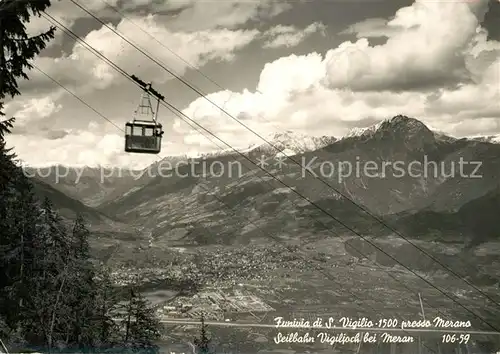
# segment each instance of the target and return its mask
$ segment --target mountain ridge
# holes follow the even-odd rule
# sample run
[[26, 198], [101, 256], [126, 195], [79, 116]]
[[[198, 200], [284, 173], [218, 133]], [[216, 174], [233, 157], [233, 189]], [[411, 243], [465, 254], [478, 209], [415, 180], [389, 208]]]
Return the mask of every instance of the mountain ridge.
[[[432, 224], [435, 215], [459, 212], [461, 207], [495, 190], [500, 179], [500, 145], [478, 140], [452, 138], [433, 131], [417, 119], [399, 115], [380, 123], [373, 129], [339, 139], [327, 137], [322, 140], [309, 140], [308, 151], [296, 153], [294, 159], [298, 164], [284, 160], [283, 166], [273, 165], [271, 160], [280, 157], [273, 151], [257, 147], [244, 154], [222, 155], [204, 158], [206, 165], [215, 161], [224, 166], [234, 162], [241, 164], [241, 175], [215, 175], [216, 171], [204, 170], [201, 164], [182, 164], [169, 177], [141, 172], [141, 175], [110, 179], [109, 193], [93, 207], [105, 214], [151, 233], [154, 237], [175, 243], [254, 242], [260, 238], [256, 230], [248, 226], [248, 218], [269, 233], [288, 234], [292, 238], [310, 237], [311, 229], [320, 234], [324, 228], [321, 224], [337, 227], [315, 208], [307, 207], [307, 202], [290, 190], [296, 191], [309, 200], [321, 204], [324, 208], [352, 223], [378, 234], [377, 227], [358, 209], [341, 197], [339, 192], [376, 216], [400, 219], [408, 217], [405, 213], [418, 213]], [[340, 171], [338, 163], [348, 163], [352, 168], [373, 162], [379, 169], [385, 162], [402, 162], [407, 170], [399, 177], [394, 164], [372, 176], [361, 170], [344, 177]], [[480, 179], [468, 178], [452, 172], [456, 170], [460, 159], [482, 162], [481, 171], [485, 176]], [[97, 185], [96, 189], [80, 187], [88, 200], [97, 200], [96, 193], [106, 188], [89, 180], [87, 184]], [[284, 149], [289, 140], [298, 136], [291, 131], [273, 137]], [[265, 153], [270, 160], [263, 170], [248, 162], [258, 163], [258, 159]], [[330, 175], [321, 175], [322, 181], [315, 176], [325, 166], [335, 167]], [[424, 163], [435, 164], [437, 169], [423, 170]], [[173, 158], [170, 162], [188, 162], [181, 156]], [[464, 166], [464, 173], [473, 173], [473, 166]], [[416, 175], [410, 175], [410, 163], [421, 163], [411, 170]], [[463, 226], [454, 219], [453, 226], [457, 230]], [[228, 205], [234, 215], [230, 218], [226, 214]], [[447, 175], [438, 169], [444, 165]], [[417, 223], [408, 219], [417, 231]], [[319, 224], [310, 218], [321, 220]], [[289, 186], [284, 188], [281, 182]]]
[[[295, 161], [316, 161], [311, 167], [316, 169], [310, 174], [304, 173], [304, 166], [290, 163], [280, 168], [271, 166], [273, 179], [266, 172], [250, 164], [242, 156], [219, 156], [216, 160], [224, 164], [235, 160], [241, 162], [244, 171], [240, 177], [203, 175], [201, 168], [196, 168], [190, 172], [188, 166], [182, 170], [188, 177], [173, 176], [168, 178], [155, 177], [146, 184], [119, 199], [102, 206], [103, 211], [118, 214], [138, 225], [148, 225], [155, 237], [168, 240], [174, 243], [253, 242], [260, 238], [253, 228], [238, 226], [250, 222], [260, 225], [268, 233], [288, 234], [293, 238], [309, 237], [312, 231], [320, 234], [325, 227], [338, 227], [316, 208], [307, 207], [306, 201], [280, 184], [280, 180], [309, 200], [323, 205], [325, 209], [364, 229], [378, 233], [376, 226], [361, 211], [328, 187], [326, 183], [378, 217], [389, 217], [411, 211], [439, 215], [459, 211], [462, 206], [489, 193], [497, 187], [500, 168], [500, 145], [465, 139], [444, 139], [416, 119], [403, 116], [398, 116], [385, 122], [369, 134], [341, 139], [319, 149], [296, 155]], [[414, 176], [408, 175], [396, 176], [394, 168], [389, 165], [386, 176], [370, 177], [363, 173], [359, 176], [352, 174], [339, 181], [338, 175], [321, 176], [325, 183], [314, 177], [323, 163], [349, 162], [353, 167], [357, 163], [373, 162], [379, 164], [394, 161], [425, 163], [426, 157], [430, 163], [446, 167], [449, 175], [442, 175], [440, 171], [430, 171], [429, 175]], [[450, 174], [448, 170], [454, 170], [460, 158], [472, 161], [482, 159], [485, 177], [479, 180], [458, 175]], [[233, 217], [224, 216], [228, 208], [233, 210]], [[248, 155], [251, 159], [259, 156], [258, 151]], [[472, 167], [466, 165], [465, 172], [472, 173]], [[458, 230], [462, 225], [456, 222], [452, 225]], [[421, 167], [413, 172], [423, 172]], [[319, 224], [310, 219], [320, 219]]]
[[[314, 136], [302, 133], [292, 130], [286, 130], [282, 132], [275, 132], [268, 135], [262, 144], [252, 143], [245, 148], [237, 149], [223, 149], [210, 152], [195, 154], [187, 154], [169, 155], [165, 157], [160, 161], [168, 161], [172, 163], [183, 162], [193, 159], [198, 159], [230, 155], [242, 153], [248, 153], [256, 149], [261, 149], [266, 151], [275, 149], [270, 144], [274, 145], [281, 150], [287, 150], [294, 154], [302, 153], [316, 150], [339, 141], [352, 138], [368, 137], [375, 134], [381, 130], [389, 131], [393, 128], [397, 127], [398, 123], [406, 123], [406, 127], [416, 129], [421, 128], [426, 129], [433, 133], [435, 137], [441, 138], [445, 140], [457, 140], [464, 139], [489, 143], [500, 144], [500, 134], [494, 135], [487, 135], [469, 136], [457, 138], [440, 131], [432, 130], [419, 120], [403, 115], [397, 115], [366, 127], [355, 127], [348, 131], [345, 135], [338, 137], [331, 135]], [[62, 168], [67, 169], [80, 169], [84, 171], [84, 176], [89, 175], [96, 171], [105, 170], [116, 174], [120, 173], [121, 167], [109, 165], [71, 165], [57, 164], [38, 166], [34, 165], [24, 164], [24, 168], [31, 169], [39, 168], [46, 169]], [[139, 173], [150, 168], [149, 167], [130, 169], [130, 171]], [[156, 162], [151, 165], [157, 165], [159, 162]]]

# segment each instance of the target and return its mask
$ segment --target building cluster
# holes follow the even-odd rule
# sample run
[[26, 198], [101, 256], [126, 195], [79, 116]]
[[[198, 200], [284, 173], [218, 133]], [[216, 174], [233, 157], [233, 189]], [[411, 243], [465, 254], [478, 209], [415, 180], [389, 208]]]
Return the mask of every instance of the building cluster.
[[112, 283], [118, 286], [136, 285], [138, 282], [142, 283], [146, 283], [170, 277], [171, 273], [169, 269], [154, 268], [140, 269], [140, 270], [128, 268], [122, 268], [111, 272], [110, 276]]
[[245, 280], [271, 280], [275, 275], [275, 271], [285, 265], [290, 269], [294, 269], [299, 272], [311, 266], [306, 263], [291, 250], [285, 250], [281, 247], [275, 246], [268, 246], [251, 245], [240, 248], [220, 248], [204, 251], [203, 256], [187, 254], [181, 259], [163, 266], [132, 267], [124, 265], [115, 267], [111, 275], [112, 282], [119, 286], [137, 284], [137, 282], [146, 283], [167, 279], [173, 282], [179, 282], [191, 280], [204, 284], [213, 284], [221, 287], [234, 286], [238, 283]]
[[244, 294], [237, 290], [230, 294], [226, 294], [218, 290], [202, 292], [190, 297], [178, 297], [158, 310], [158, 314], [163, 317], [176, 317], [199, 318], [203, 315], [205, 318], [213, 320], [224, 320], [228, 314], [235, 313], [243, 313], [266, 312], [274, 311], [274, 309], [265, 303], [257, 296], [250, 294]]

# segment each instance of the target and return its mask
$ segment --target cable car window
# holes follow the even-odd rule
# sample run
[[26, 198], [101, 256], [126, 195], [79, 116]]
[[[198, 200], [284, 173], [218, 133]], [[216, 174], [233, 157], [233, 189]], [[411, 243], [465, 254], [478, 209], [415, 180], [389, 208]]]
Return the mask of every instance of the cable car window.
[[126, 125], [126, 135], [131, 135], [132, 133], [132, 127], [128, 125]]
[[142, 127], [138, 126], [133, 126], [132, 129], [132, 135], [137, 136], [142, 136]]
[[152, 127], [145, 127], [144, 130], [144, 135], [147, 136], [153, 136], [154, 130]]

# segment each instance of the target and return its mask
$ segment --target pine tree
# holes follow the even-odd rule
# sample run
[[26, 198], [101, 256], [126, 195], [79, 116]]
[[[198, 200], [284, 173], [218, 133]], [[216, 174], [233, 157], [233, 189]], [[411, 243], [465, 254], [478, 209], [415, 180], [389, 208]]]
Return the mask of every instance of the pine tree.
[[95, 281], [95, 269], [91, 259], [90, 253], [89, 238], [90, 233], [85, 224], [84, 218], [78, 215], [73, 227], [70, 251], [69, 262], [71, 285], [66, 295], [66, 300], [73, 313], [68, 329], [66, 343], [71, 344], [75, 346], [88, 348], [93, 346], [95, 341], [96, 330], [93, 323], [97, 314], [97, 310], [94, 303], [97, 297], [97, 285]]
[[37, 272], [29, 281], [30, 290], [25, 310], [26, 315], [31, 321], [24, 324], [24, 331], [30, 342], [37, 345], [45, 345], [50, 350], [58, 343], [67, 343], [67, 329], [71, 325], [74, 314], [69, 302], [72, 284], [72, 264], [69, 256], [70, 240], [60, 219], [54, 210], [50, 201], [46, 198], [42, 204], [35, 243], [36, 253], [34, 259], [34, 266]]
[[45, 260], [45, 264], [44, 268], [46, 272], [50, 272], [57, 275], [62, 269], [70, 266], [70, 263], [73, 258], [73, 242], [72, 237], [69, 236], [61, 218], [56, 212], [52, 203], [49, 198], [46, 197], [42, 204], [42, 208], [41, 227], [43, 228], [40, 239], [40, 248], [44, 251], [43, 258]]
[[[24, 302], [30, 291], [28, 279], [35, 275], [34, 261], [36, 254], [37, 221], [39, 214], [39, 208], [37, 207], [32, 185], [18, 168], [14, 174], [15, 184], [3, 192], [3, 204], [0, 213], [1, 227], [6, 233], [0, 242], [1, 248], [0, 257], [4, 262], [4, 281], [0, 289], [8, 297], [1, 297], [0, 301], [8, 299], [8, 304], [3, 303], [1, 307], [9, 323], [13, 326], [22, 319], [22, 309]], [[11, 314], [17, 314], [13, 318]]]
[[72, 231], [73, 235], [74, 251], [75, 252], [74, 257], [79, 260], [85, 263], [89, 262], [91, 258], [90, 251], [90, 247], [89, 240], [90, 232], [86, 227], [84, 218], [80, 215], [77, 215]]
[[137, 289], [136, 287], [132, 287], [129, 291], [129, 297], [128, 304], [126, 305], [124, 337], [123, 343], [133, 351], [137, 351], [151, 353], [158, 353], [159, 349], [155, 342], [161, 337], [160, 328], [160, 323], [155, 313], [154, 309]]
[[[11, 149], [6, 149], [5, 142], [5, 135], [9, 133], [13, 126], [15, 119], [11, 118], [6, 120], [1, 119], [6, 115], [2, 112], [3, 104], [0, 100], [0, 193], [3, 193], [7, 187], [8, 183], [12, 180], [12, 177], [16, 168], [15, 164], [13, 162], [15, 155], [11, 153]], [[0, 203], [3, 199], [3, 196], [0, 194]]]
[[28, 36], [24, 23], [28, 22], [32, 16], [38, 16], [50, 6], [50, 0], [3, 0], [0, 4], [0, 192], [4, 189], [11, 177], [15, 166], [12, 162], [13, 157], [5, 148], [5, 137], [13, 126], [14, 118], [4, 119], [5, 115], [3, 111], [4, 101], [7, 95], [13, 97], [20, 94], [17, 82], [19, 78], [28, 79], [26, 71], [32, 68], [30, 61], [36, 57], [46, 46], [47, 42], [54, 37], [55, 28], [51, 27], [45, 32], [33, 37]]
[[202, 314], [201, 320], [200, 337], [196, 338], [195, 338], [194, 342], [197, 351], [196, 354], [207, 354], [212, 353], [210, 347], [210, 343], [211, 341], [207, 333], [207, 327], [204, 320], [204, 316]]
[[119, 326], [113, 319], [119, 317], [117, 313], [118, 309], [118, 291], [113, 287], [109, 268], [102, 264], [101, 264], [98, 269], [95, 280], [96, 281], [97, 289], [96, 297], [94, 305], [97, 312], [94, 323], [95, 323], [96, 334], [95, 337], [96, 342], [95, 344], [97, 348], [114, 347], [122, 339], [118, 336]]

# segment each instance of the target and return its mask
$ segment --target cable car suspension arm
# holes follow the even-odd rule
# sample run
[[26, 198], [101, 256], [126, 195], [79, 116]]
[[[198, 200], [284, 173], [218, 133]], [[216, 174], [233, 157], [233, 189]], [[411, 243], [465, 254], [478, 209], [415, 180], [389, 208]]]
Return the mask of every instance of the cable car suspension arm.
[[131, 80], [132, 79], [140, 85], [143, 89], [143, 90], [149, 94], [151, 94], [157, 98], [157, 103], [156, 110], [154, 113], [154, 120], [156, 123], [158, 114], [159, 109], [160, 101], [162, 101], [166, 98], [164, 96], [154, 89], [152, 88], [150, 83], [147, 83], [140, 79], [136, 76], [134, 75], [130, 75]]

